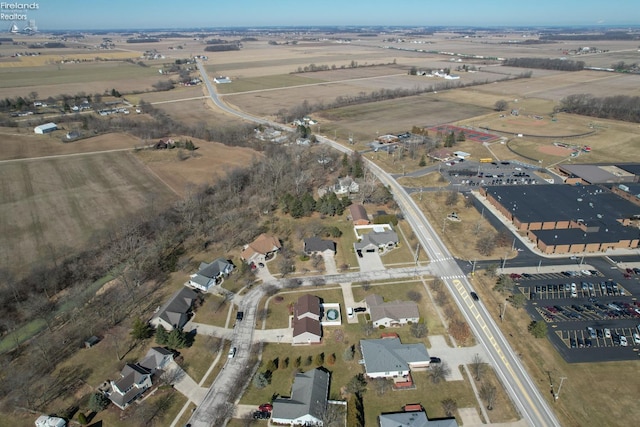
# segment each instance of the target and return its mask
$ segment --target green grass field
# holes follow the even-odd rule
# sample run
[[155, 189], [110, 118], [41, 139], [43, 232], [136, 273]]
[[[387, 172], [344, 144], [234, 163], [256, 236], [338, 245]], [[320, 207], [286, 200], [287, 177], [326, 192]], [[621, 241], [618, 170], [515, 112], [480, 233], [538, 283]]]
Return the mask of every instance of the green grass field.
[[255, 77], [242, 78], [227, 84], [220, 84], [216, 86], [217, 91], [222, 94], [240, 93], [245, 92], [281, 88], [325, 82], [324, 80], [312, 79], [295, 75], [286, 74], [284, 75], [278, 75]]

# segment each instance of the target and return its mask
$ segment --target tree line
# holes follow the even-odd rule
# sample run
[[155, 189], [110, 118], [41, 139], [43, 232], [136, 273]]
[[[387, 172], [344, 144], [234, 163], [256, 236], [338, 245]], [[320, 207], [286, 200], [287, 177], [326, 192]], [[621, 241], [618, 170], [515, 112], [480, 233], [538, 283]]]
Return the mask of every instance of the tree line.
[[565, 112], [584, 115], [594, 117], [619, 120], [636, 123], [640, 122], [640, 96], [617, 95], [606, 97], [596, 97], [590, 94], [575, 94], [565, 97], [560, 101], [560, 105], [555, 108], [555, 111]]
[[539, 35], [541, 40], [559, 40], [582, 41], [591, 41], [614, 40], [636, 40], [640, 39], [638, 34], [621, 31], [607, 31], [607, 32], [595, 34], [560, 34], [552, 33]]
[[566, 71], [578, 71], [583, 70], [585, 65], [584, 61], [562, 60], [562, 59], [526, 57], [520, 58], [508, 58], [503, 61], [503, 65], [507, 66], [525, 68], [544, 69]]

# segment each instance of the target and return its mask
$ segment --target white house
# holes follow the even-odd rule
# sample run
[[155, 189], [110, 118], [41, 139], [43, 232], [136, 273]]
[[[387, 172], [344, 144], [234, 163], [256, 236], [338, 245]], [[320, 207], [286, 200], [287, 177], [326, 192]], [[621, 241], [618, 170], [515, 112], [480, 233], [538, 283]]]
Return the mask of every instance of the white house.
[[321, 369], [315, 369], [303, 373], [299, 373], [295, 375], [290, 398], [276, 398], [273, 402], [273, 407], [271, 423], [295, 426], [323, 426], [323, 415], [326, 410], [328, 402], [329, 385], [330, 373]]
[[365, 368], [366, 375], [370, 378], [382, 378], [405, 377], [408, 375], [411, 369], [428, 367], [430, 363], [430, 357], [424, 344], [423, 343], [411, 344], [402, 344], [399, 338], [395, 337], [391, 338], [387, 338], [364, 340], [360, 340], [360, 346]]
[[39, 134], [43, 134], [47, 133], [52, 132], [58, 129], [56, 124], [51, 122], [49, 123], [44, 124], [34, 127], [34, 133]]
[[212, 287], [220, 283], [221, 279], [229, 276], [235, 267], [232, 263], [222, 258], [218, 258], [210, 263], [201, 263], [199, 270], [197, 273], [191, 275], [187, 285], [201, 290], [207, 292]]

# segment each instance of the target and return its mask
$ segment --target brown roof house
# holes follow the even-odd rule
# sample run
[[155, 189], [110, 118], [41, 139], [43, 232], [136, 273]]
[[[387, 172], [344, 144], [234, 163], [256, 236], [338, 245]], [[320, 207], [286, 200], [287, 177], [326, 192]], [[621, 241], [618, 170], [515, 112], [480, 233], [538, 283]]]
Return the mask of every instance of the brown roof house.
[[361, 204], [353, 204], [349, 206], [350, 214], [352, 221], [354, 225], [366, 225], [370, 224], [369, 218], [365, 209]]
[[305, 294], [298, 299], [294, 306], [293, 319], [293, 344], [305, 344], [320, 343], [322, 335], [322, 330], [320, 322], [321, 314], [320, 299], [316, 296], [309, 294]]
[[370, 313], [370, 317], [374, 327], [378, 327], [383, 326], [387, 327], [404, 325], [410, 322], [415, 323], [419, 321], [420, 316], [417, 304], [410, 301], [400, 301], [384, 302], [381, 296], [373, 294], [366, 297], [365, 301]]
[[264, 233], [257, 237], [254, 241], [244, 246], [243, 250], [240, 258], [249, 264], [253, 264], [266, 261], [272, 258], [273, 255], [281, 249], [281, 243], [277, 237], [268, 235]]

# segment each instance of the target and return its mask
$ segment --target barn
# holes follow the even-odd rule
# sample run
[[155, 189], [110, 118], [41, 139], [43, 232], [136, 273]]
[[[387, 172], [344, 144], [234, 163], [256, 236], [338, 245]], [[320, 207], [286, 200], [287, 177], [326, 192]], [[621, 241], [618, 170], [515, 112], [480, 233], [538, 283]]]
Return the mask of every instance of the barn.
[[58, 129], [56, 124], [51, 122], [49, 123], [44, 124], [34, 127], [34, 132], [37, 134], [43, 134], [47, 133], [52, 132]]

